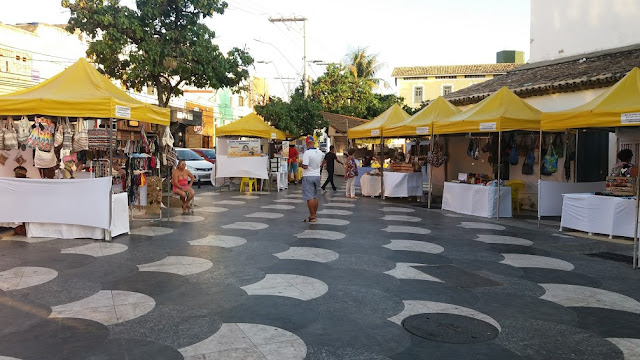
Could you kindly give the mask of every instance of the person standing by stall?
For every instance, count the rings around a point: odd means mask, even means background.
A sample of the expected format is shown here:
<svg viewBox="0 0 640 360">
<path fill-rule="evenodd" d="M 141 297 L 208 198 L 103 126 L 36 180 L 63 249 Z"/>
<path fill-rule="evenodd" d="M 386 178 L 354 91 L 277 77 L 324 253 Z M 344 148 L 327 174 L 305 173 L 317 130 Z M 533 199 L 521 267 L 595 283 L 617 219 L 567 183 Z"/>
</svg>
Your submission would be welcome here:
<svg viewBox="0 0 640 360">
<path fill-rule="evenodd" d="M 317 220 L 316 215 L 318 207 L 318 201 L 317 197 L 320 186 L 320 168 L 324 159 L 324 153 L 316 148 L 314 139 L 312 136 L 308 136 L 306 140 L 307 150 L 304 152 L 302 164 L 303 171 L 302 184 L 302 197 L 307 203 L 309 211 L 309 217 L 304 220 L 304 222 L 316 222 Z"/>
<path fill-rule="evenodd" d="M 335 168 L 334 166 L 334 162 L 338 162 L 340 164 L 345 165 L 339 161 L 335 153 L 335 146 L 331 145 L 329 151 L 324 158 L 323 164 L 326 168 L 328 176 L 325 182 L 321 187 L 323 191 L 326 190 L 326 186 L 330 183 L 334 191 L 338 190 L 337 189 L 334 183 L 334 172 Z"/>
<path fill-rule="evenodd" d="M 355 180 L 358 175 L 357 164 L 355 160 L 353 155 L 355 154 L 355 149 L 352 148 L 348 150 L 348 157 L 346 161 L 345 171 L 346 187 L 346 198 L 356 198 L 355 193 Z"/>
<path fill-rule="evenodd" d="M 294 144 L 290 144 L 289 149 L 288 165 L 289 179 L 290 182 L 292 179 L 290 178 L 292 178 L 291 174 L 293 174 L 293 183 L 296 184 L 297 181 L 296 178 L 298 171 L 298 161 L 299 153 Z"/>
</svg>

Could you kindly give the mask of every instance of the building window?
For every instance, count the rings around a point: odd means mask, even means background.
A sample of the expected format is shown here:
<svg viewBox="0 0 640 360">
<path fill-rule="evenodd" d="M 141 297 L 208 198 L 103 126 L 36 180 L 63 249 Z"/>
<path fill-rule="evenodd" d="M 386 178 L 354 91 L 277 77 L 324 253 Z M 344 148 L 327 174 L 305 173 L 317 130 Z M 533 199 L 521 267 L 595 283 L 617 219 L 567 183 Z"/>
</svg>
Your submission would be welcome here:
<svg viewBox="0 0 640 360">
<path fill-rule="evenodd" d="M 239 96 L 238 101 L 238 105 L 239 107 L 243 107 L 245 103 L 245 100 L 243 96 Z"/>
<path fill-rule="evenodd" d="M 466 75 L 463 77 L 468 78 L 484 78 L 487 76 L 483 74 L 482 75 L 478 74 L 473 74 L 471 75 Z"/>
<path fill-rule="evenodd" d="M 422 103 L 422 102 L 424 99 L 424 90 L 423 86 L 415 86 L 413 89 L 413 103 Z"/>
<path fill-rule="evenodd" d="M 457 79 L 457 76 L 455 75 L 439 75 L 441 76 L 437 76 L 434 78 L 439 79 Z"/>
<path fill-rule="evenodd" d="M 442 88 L 442 96 L 445 96 L 453 92 L 453 86 L 451 85 L 443 85 Z"/>
</svg>

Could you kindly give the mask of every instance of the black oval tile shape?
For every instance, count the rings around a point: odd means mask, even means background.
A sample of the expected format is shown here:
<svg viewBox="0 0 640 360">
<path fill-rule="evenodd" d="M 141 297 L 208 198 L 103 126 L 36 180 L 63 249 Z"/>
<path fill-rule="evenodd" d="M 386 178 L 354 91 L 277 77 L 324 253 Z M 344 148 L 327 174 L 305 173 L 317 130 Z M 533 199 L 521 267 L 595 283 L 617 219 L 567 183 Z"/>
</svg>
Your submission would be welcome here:
<svg viewBox="0 0 640 360">
<path fill-rule="evenodd" d="M 408 317 L 402 322 L 402 326 L 408 331 L 414 335 L 423 338 L 440 342 L 462 344 L 468 344 L 486 342 L 495 339 L 499 334 L 499 330 L 489 323 L 473 318 L 454 314 L 432 313 L 427 314 L 419 314 Z"/>
</svg>

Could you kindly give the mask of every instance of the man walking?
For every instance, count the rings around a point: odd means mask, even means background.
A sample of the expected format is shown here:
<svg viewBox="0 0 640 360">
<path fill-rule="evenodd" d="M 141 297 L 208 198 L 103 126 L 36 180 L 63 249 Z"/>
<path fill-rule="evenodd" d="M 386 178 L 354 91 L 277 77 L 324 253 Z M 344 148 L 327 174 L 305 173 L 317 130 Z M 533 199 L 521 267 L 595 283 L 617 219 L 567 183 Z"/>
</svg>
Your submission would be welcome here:
<svg viewBox="0 0 640 360">
<path fill-rule="evenodd" d="M 323 164 L 326 168 L 328 176 L 325 182 L 322 186 L 322 190 L 326 189 L 327 184 L 331 184 L 333 190 L 336 191 L 337 189 L 334 183 L 334 161 L 344 165 L 343 163 L 339 161 L 335 153 L 335 147 L 331 144 L 329 151 L 324 158 Z"/>
<path fill-rule="evenodd" d="M 318 203 L 317 194 L 320 187 L 320 168 L 323 162 L 324 154 L 319 150 L 315 148 L 315 142 L 313 136 L 308 136 L 306 140 L 307 149 L 303 155 L 302 166 L 303 170 L 302 185 L 302 196 L 303 200 L 307 201 L 307 205 L 309 210 L 309 217 L 304 220 L 304 222 L 316 222 L 317 220 L 316 214 L 318 207 Z"/>
</svg>

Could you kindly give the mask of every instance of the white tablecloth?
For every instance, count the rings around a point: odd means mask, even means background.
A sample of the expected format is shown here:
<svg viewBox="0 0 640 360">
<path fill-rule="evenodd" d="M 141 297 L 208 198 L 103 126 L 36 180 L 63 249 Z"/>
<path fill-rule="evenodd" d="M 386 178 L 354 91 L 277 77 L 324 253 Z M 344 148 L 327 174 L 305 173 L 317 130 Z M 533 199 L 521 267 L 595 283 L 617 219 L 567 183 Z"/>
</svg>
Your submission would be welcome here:
<svg viewBox="0 0 640 360">
<path fill-rule="evenodd" d="M 422 184 L 423 180 L 422 173 L 409 173 L 383 172 L 384 179 L 385 197 L 399 197 L 422 196 Z M 381 182 L 379 176 L 368 176 L 366 175 L 361 177 L 360 181 L 362 196 L 379 196 L 381 192 Z"/>
<path fill-rule="evenodd" d="M 230 157 L 222 155 L 218 155 L 216 159 L 216 171 L 215 176 L 218 178 L 241 177 L 248 177 L 253 178 L 268 179 L 268 157 L 264 156 L 256 157 Z"/>
<path fill-rule="evenodd" d="M 83 238 L 94 239 L 104 239 L 104 229 L 89 226 L 65 224 L 41 223 L 26 223 L 27 233 L 27 237 L 53 237 L 63 239 Z M 112 237 L 130 232 L 129 221 L 128 196 L 126 192 L 112 195 L 112 201 L 113 205 L 112 212 L 112 219 L 110 228 Z"/>
<path fill-rule="evenodd" d="M 630 199 L 606 196 L 600 196 L 589 194 L 565 194 L 563 197 L 563 203 L 561 223 L 561 228 L 568 228 L 583 231 L 590 233 L 604 234 L 612 236 L 618 236 L 633 237 L 635 216 L 635 199 Z"/>
<path fill-rule="evenodd" d="M 470 215 L 485 217 L 489 218 L 497 216 L 497 187 L 484 186 L 459 183 L 445 182 L 444 187 L 442 205 L 442 209 Z M 501 187 L 500 192 L 500 217 L 512 217 L 511 188 L 507 187 Z"/>
</svg>

